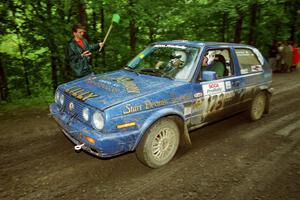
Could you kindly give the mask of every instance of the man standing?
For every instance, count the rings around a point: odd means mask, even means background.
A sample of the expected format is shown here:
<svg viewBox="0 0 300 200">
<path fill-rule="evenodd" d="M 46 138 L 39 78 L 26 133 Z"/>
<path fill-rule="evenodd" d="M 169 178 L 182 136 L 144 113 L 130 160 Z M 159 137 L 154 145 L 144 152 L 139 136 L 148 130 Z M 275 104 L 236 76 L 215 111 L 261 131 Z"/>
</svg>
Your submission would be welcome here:
<svg viewBox="0 0 300 200">
<path fill-rule="evenodd" d="M 85 28 L 85 27 L 79 24 L 72 26 L 72 33 L 74 37 L 74 38 L 69 41 L 68 45 L 68 49 L 69 63 L 75 78 L 79 78 L 87 75 L 92 73 L 91 58 L 92 51 L 95 51 L 99 49 L 103 44 L 104 43 L 90 44 L 89 44 L 87 40 L 84 38 Z"/>
<path fill-rule="evenodd" d="M 277 65 L 277 58 L 279 55 L 278 56 L 278 51 L 277 42 L 274 40 L 273 39 L 272 45 L 269 50 L 269 56 L 268 54 L 269 63 L 271 67 L 273 72 L 278 72 Z"/>
</svg>

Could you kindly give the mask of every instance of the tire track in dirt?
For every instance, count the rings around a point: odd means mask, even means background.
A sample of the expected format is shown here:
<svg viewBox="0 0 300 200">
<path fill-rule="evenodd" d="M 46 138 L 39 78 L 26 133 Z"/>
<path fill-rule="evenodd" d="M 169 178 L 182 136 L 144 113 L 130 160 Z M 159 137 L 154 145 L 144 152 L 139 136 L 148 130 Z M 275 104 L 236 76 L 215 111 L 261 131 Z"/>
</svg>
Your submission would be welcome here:
<svg viewBox="0 0 300 200">
<path fill-rule="evenodd" d="M 293 160 L 299 153 L 299 138 L 297 134 L 299 119 L 299 97 L 292 93 L 300 93 L 299 86 L 291 82 L 296 79 L 293 75 L 282 74 L 286 77 L 291 77 L 288 83 L 282 76 L 277 76 L 274 84 L 275 92 L 272 101 L 271 113 L 256 122 L 250 123 L 243 114 L 240 114 L 192 132 L 191 136 L 193 144 L 191 149 L 185 149 L 178 153 L 173 161 L 161 168 L 156 170 L 149 169 L 138 162 L 133 153 L 106 160 L 95 158 L 85 153 L 75 154 L 72 149 L 73 145 L 66 139 L 54 124 L 44 125 L 49 120 L 43 117 L 35 127 L 23 129 L 29 135 L 21 135 L 20 141 L 16 139 L 23 132 L 5 133 L 3 138 L 0 134 L 0 139 L 12 139 L 8 146 L 3 144 L 0 149 L 10 148 L 1 155 L 0 198 L 5 199 L 109 199 L 235 199 L 279 199 L 267 190 L 280 195 L 280 188 L 271 189 L 271 185 L 276 186 L 278 179 L 286 181 L 281 175 L 285 175 L 286 171 L 291 171 L 291 175 L 286 177 L 293 177 L 295 172 L 299 167 L 299 160 Z M 292 199 L 295 193 L 284 193 L 288 199 Z M 25 148 L 18 146 L 23 143 L 33 143 Z M 22 115 L 15 117 L 16 126 L 14 130 L 18 128 L 17 123 Z M 49 128 L 49 132 L 44 135 L 40 131 Z M 299 183 L 299 179 L 293 179 L 294 183 Z M 33 123 L 31 120 L 22 124 Z M 284 160 L 291 155 L 290 160 Z M 30 118 L 30 114 L 25 115 Z M 276 171 L 273 166 L 277 166 Z M 288 184 L 292 187 L 288 182 L 282 182 Z"/>
<path fill-rule="evenodd" d="M 246 166 L 247 170 L 244 168 L 239 170 L 246 172 L 240 179 L 235 181 L 240 183 L 238 185 L 227 190 L 228 199 L 239 199 L 247 197 L 246 199 L 252 199 L 249 188 L 255 188 L 255 186 L 259 181 L 265 177 L 265 176 L 273 166 L 273 165 L 280 164 L 281 157 L 287 154 L 298 145 L 299 141 L 294 141 L 290 143 L 281 144 L 281 138 L 274 138 L 280 144 L 278 147 L 274 147 L 271 152 L 257 161 L 249 169 L 247 164 L 240 164 L 240 166 Z M 120 198 L 125 199 L 131 199 L 138 196 L 143 196 L 145 200 L 147 195 L 140 195 L 148 191 L 152 191 L 157 185 L 168 185 L 167 182 L 172 182 L 173 178 L 170 178 L 190 167 L 195 167 L 195 162 L 200 161 L 194 156 L 190 159 L 185 156 L 179 160 L 176 160 L 168 167 L 158 173 L 151 174 L 150 177 L 144 177 L 143 180 L 148 180 L 139 186 L 135 185 L 129 188 L 134 188 L 136 189 L 121 193 Z M 294 113 L 292 113 L 285 116 L 279 117 L 266 126 L 256 126 L 255 122 L 250 125 L 248 124 L 243 125 L 248 127 L 252 130 L 250 133 L 246 130 L 246 135 L 242 135 L 241 138 L 249 139 L 251 137 L 257 141 L 263 137 L 271 137 L 270 134 L 274 134 L 274 131 L 280 127 L 293 127 L 293 129 L 298 126 L 299 118 L 300 116 Z M 281 113 L 281 111 L 287 107 L 293 108 L 294 103 L 299 102 L 299 99 L 293 99 L 285 101 L 284 105 L 275 105 L 272 110 Z M 294 87 L 288 87 L 288 89 L 280 90 L 286 94 L 294 91 L 300 87 L 298 85 Z M 232 157 L 241 157 L 245 159 L 248 150 L 243 150 Z M 196 192 L 188 192 L 185 197 L 201 197 L 199 196 L 206 197 Z M 213 144 L 209 144 L 209 149 L 213 146 L 224 145 L 224 142 L 216 141 L 212 141 Z M 224 141 L 227 143 L 236 138 L 228 138 Z M 232 194 L 237 194 L 241 189 L 241 195 L 233 195 L 236 198 L 232 198 Z M 280 98 L 281 93 L 275 93 L 275 97 Z M 173 199 L 184 197 L 185 195 L 177 196 Z M 257 134 L 253 136 L 253 133 L 261 133 L 261 135 Z M 157 195 L 158 199 L 164 196 Z M 266 184 L 273 181 L 269 179 Z M 197 155 L 197 150 L 192 152 Z M 244 127 L 238 127 L 238 131 Z M 205 163 L 205 158 L 201 160 Z M 209 196 L 213 199 L 214 199 L 214 196 Z M 232 132 L 236 132 L 233 128 Z M 173 169 L 169 171 L 169 167 Z M 177 192 L 173 190 L 174 194 Z M 115 195 L 114 198 L 118 199 Z M 209 186 L 207 188 L 209 191 Z"/>
<path fill-rule="evenodd" d="M 189 155 L 183 155 L 180 159 L 176 159 L 165 167 L 154 171 L 150 171 L 145 175 L 140 173 L 140 176 L 136 176 L 132 175 L 130 180 L 127 181 L 123 180 L 118 180 L 118 183 L 114 183 L 113 185 L 119 185 L 118 192 L 111 194 L 107 195 L 106 198 L 111 199 L 133 199 L 138 196 L 141 199 L 147 199 L 147 192 L 154 199 L 160 199 L 161 197 L 170 199 L 171 194 L 179 194 L 175 192 L 180 188 L 173 189 L 168 187 L 169 183 L 175 182 L 172 180 L 178 180 L 178 182 L 185 179 L 177 174 L 184 173 L 190 173 L 188 169 L 199 166 L 199 164 L 195 166 L 195 162 L 201 163 L 206 161 L 206 154 L 210 152 L 214 152 L 216 151 L 214 146 L 224 145 L 224 141 L 217 140 L 216 141 L 212 141 L 205 147 L 202 153 L 203 148 L 198 148 L 194 149 L 187 154 L 193 153 L 192 157 L 189 157 Z M 182 195 L 175 195 L 175 199 L 179 198 L 200 197 L 210 196 L 212 200 L 213 197 L 208 194 L 201 195 L 194 191 L 190 191 L 185 194 L 182 190 Z M 201 186 L 203 191 L 211 191 L 211 186 L 217 186 L 221 192 L 220 186 L 216 183 L 218 179 L 206 185 L 202 181 Z M 239 126 L 240 127 L 234 128 L 230 131 L 227 131 L 221 139 L 227 140 L 225 144 L 232 140 L 231 137 L 230 132 L 234 132 L 244 128 Z M 273 109 L 278 111 L 282 110 L 286 106 L 278 106 L 276 105 Z M 229 176 L 224 180 L 228 182 L 235 181 L 233 177 Z M 299 100 L 293 100 L 284 102 L 287 104 L 292 104 Z M 240 151 L 241 153 L 232 157 L 243 157 L 244 152 Z M 209 181 L 210 176 L 205 173 L 201 174 Z M 251 124 L 250 129 L 255 130 L 256 127 L 255 124 Z M 164 190 L 170 190 L 172 191 L 167 193 L 170 195 L 164 195 Z M 204 171 L 207 166 L 209 165 L 200 165 Z M 155 189 L 157 196 L 150 193 Z M 226 176 L 226 174 L 231 172 L 225 172 L 224 171 L 225 175 L 221 173 L 220 176 Z M 200 158 L 195 158 L 195 156 L 200 155 Z M 287 94 L 291 89 L 285 91 Z M 215 163 L 209 162 L 212 166 Z M 249 124 L 244 124 L 244 126 L 249 126 Z M 243 177 L 242 177 L 237 181 L 241 181 Z M 278 124 L 272 124 L 278 127 Z M 189 174 L 186 176 L 192 178 Z M 192 183 L 191 187 L 195 189 Z M 161 188 L 158 185 L 165 186 Z M 293 116 L 289 116 L 290 118 L 295 117 Z M 199 177 L 198 176 L 194 174 L 195 177 Z M 242 168 L 241 171 L 246 169 Z M 227 126 L 224 123 L 223 126 Z M 244 164 L 243 166 L 248 166 Z M 110 190 L 107 189 L 103 191 Z M 218 163 L 216 164 L 223 165 Z M 252 184 L 248 184 L 248 186 Z"/>
</svg>

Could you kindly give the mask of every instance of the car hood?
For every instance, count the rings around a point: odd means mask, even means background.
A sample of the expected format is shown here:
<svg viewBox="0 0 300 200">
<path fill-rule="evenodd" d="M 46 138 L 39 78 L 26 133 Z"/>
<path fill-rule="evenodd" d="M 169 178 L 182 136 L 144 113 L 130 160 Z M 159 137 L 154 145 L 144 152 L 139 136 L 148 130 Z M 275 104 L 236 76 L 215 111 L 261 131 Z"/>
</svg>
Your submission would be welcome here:
<svg viewBox="0 0 300 200">
<path fill-rule="evenodd" d="M 76 98 L 88 104 L 101 110 L 105 110 L 105 109 L 110 107 L 145 95 L 149 95 L 170 88 L 176 87 L 185 83 L 186 82 L 171 80 L 171 79 L 147 75 L 143 74 L 139 74 L 123 70 L 120 70 L 109 73 L 96 75 L 92 75 L 67 83 L 62 86 L 62 90 Z"/>
</svg>

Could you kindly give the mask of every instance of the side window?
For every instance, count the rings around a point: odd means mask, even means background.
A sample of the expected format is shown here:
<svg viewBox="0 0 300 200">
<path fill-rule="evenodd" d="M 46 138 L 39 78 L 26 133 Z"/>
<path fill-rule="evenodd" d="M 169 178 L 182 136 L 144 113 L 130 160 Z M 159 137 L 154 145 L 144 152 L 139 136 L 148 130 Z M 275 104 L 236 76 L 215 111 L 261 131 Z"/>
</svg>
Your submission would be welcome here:
<svg viewBox="0 0 300 200">
<path fill-rule="evenodd" d="M 217 79 L 223 78 L 225 77 L 232 76 L 234 73 L 233 69 L 233 64 L 230 53 L 230 50 L 226 48 L 215 48 L 213 49 L 208 49 L 204 52 L 204 56 L 201 62 L 202 66 L 201 67 L 201 72 L 206 71 L 212 71 L 216 72 Z"/>
<path fill-rule="evenodd" d="M 235 50 L 240 68 L 240 70 L 241 74 L 245 74 L 257 72 L 262 71 L 262 66 L 255 53 L 250 49 L 237 48 Z"/>
</svg>

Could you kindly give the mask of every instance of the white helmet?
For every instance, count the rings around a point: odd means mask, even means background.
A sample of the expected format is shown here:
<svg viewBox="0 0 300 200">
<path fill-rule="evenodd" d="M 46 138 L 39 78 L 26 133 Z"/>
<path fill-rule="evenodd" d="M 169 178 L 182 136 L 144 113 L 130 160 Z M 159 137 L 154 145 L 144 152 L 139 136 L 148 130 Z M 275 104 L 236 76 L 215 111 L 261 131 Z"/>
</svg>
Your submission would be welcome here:
<svg viewBox="0 0 300 200">
<path fill-rule="evenodd" d="M 187 57 L 185 52 L 181 51 L 175 51 L 172 56 L 174 56 L 172 57 L 178 59 L 184 64 L 186 61 Z"/>
<path fill-rule="evenodd" d="M 208 51 L 208 55 L 205 56 L 208 58 L 207 64 L 209 65 L 213 62 L 215 58 L 215 53 L 216 55 L 215 51 Z"/>
</svg>

